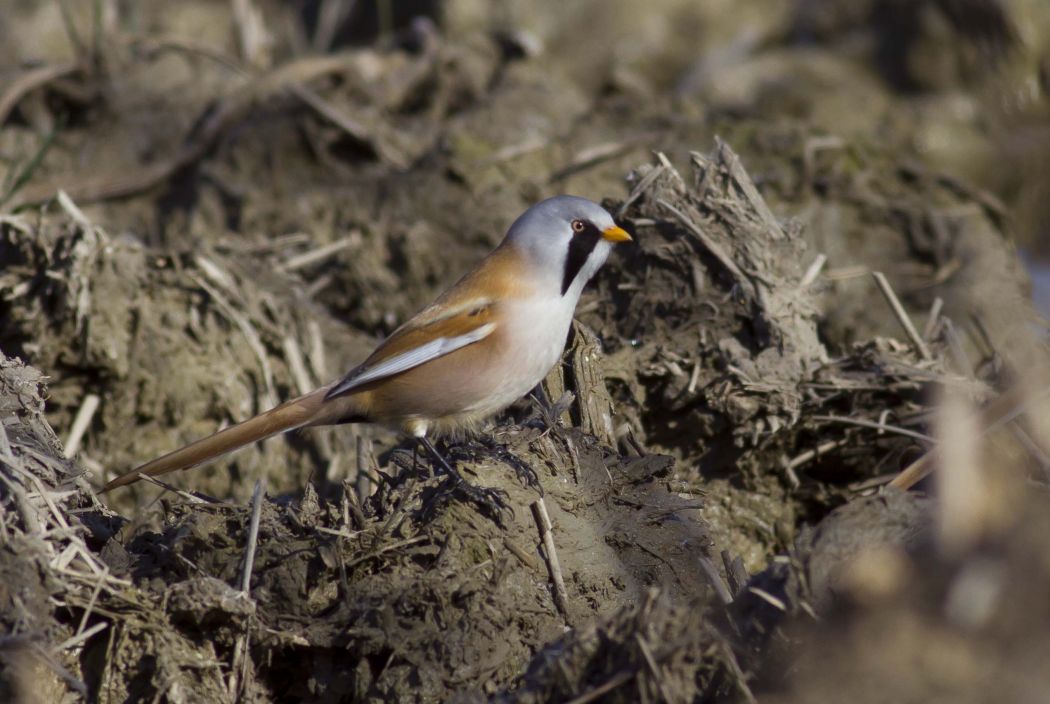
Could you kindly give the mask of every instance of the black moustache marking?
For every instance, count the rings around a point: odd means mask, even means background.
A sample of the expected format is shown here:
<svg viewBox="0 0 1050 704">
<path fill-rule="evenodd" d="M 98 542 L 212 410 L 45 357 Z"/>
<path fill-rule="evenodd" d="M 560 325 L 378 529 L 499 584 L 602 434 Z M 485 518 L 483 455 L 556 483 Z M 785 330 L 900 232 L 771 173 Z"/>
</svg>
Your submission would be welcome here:
<svg viewBox="0 0 1050 704">
<path fill-rule="evenodd" d="M 565 295 L 580 272 L 590 255 L 601 240 L 603 236 L 596 226 L 586 221 L 584 231 L 574 234 L 569 246 L 562 283 L 562 295 Z"/>
</svg>

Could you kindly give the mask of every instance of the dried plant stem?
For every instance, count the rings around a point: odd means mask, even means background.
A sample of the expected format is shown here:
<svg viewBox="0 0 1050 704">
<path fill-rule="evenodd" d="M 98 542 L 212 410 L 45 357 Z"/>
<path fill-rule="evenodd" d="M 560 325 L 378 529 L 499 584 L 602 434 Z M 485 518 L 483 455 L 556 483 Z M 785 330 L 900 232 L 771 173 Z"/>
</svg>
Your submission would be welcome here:
<svg viewBox="0 0 1050 704">
<path fill-rule="evenodd" d="M 239 311 L 214 287 L 209 284 L 200 276 L 191 272 L 188 276 L 209 295 L 215 302 L 218 308 L 235 326 L 239 328 L 259 362 L 263 378 L 265 392 L 262 405 L 269 407 L 277 405 L 277 398 L 271 365 L 266 351 L 259 334 L 248 317 Z"/>
<path fill-rule="evenodd" d="M 810 420 L 816 421 L 841 423 L 878 430 L 881 432 L 890 432 L 919 440 L 927 443 L 934 444 L 935 440 L 930 436 L 898 426 L 864 419 L 826 415 L 813 415 Z"/>
<path fill-rule="evenodd" d="M 87 394 L 83 400 L 67 437 L 63 454 L 67 459 L 73 457 L 79 449 L 80 442 L 100 404 L 100 397 L 96 394 Z"/>
<path fill-rule="evenodd" d="M 919 355 L 925 362 L 933 359 L 930 351 L 923 338 L 919 334 L 913 323 L 897 297 L 885 276 L 882 272 L 874 271 L 872 275 L 876 283 Z"/>
<path fill-rule="evenodd" d="M 343 250 L 361 242 L 361 236 L 359 232 L 354 233 L 328 244 L 291 257 L 278 267 L 280 271 L 289 272 L 324 261 Z"/>
<path fill-rule="evenodd" d="M 1025 397 L 1026 388 L 1014 387 L 990 403 L 981 411 L 978 426 L 982 428 L 979 435 L 982 437 L 1011 422 L 1020 416 L 1036 401 L 1044 399 L 1050 394 L 1050 388 L 1045 388 Z M 922 456 L 898 474 L 888 485 L 905 491 L 927 476 L 934 468 L 934 461 L 937 457 L 935 449 Z"/>
<path fill-rule="evenodd" d="M 807 269 L 800 282 L 800 286 L 804 288 L 810 286 L 817 278 L 827 262 L 827 256 L 821 252 L 815 259 Z"/>
<path fill-rule="evenodd" d="M 932 340 L 938 329 L 941 313 L 943 309 L 944 301 L 942 297 L 939 296 L 935 298 L 928 315 L 927 323 L 923 332 L 923 338 L 928 341 Z"/>
<path fill-rule="evenodd" d="M 611 691 L 631 680 L 636 676 L 636 672 L 632 671 L 625 671 L 618 674 L 601 685 L 569 701 L 568 704 L 586 704 L 599 698 Z"/>
<path fill-rule="evenodd" d="M 793 470 L 832 450 L 842 447 L 848 444 L 848 439 L 844 439 L 826 441 L 820 444 L 815 448 L 804 451 L 787 462 L 787 468 Z"/>
<path fill-rule="evenodd" d="M 264 494 L 265 478 L 260 478 L 255 483 L 251 503 L 252 508 L 249 529 L 248 538 L 240 587 L 242 592 L 246 595 L 250 595 L 250 581 L 253 567 L 258 535 L 261 512 L 262 500 Z"/>
<path fill-rule="evenodd" d="M 356 467 L 355 488 L 357 500 L 357 511 L 361 511 L 360 507 L 371 494 L 371 479 L 369 473 L 370 460 L 372 453 L 372 440 L 359 433 L 356 439 Z M 362 513 L 358 520 L 363 521 L 364 517 Z"/>
<path fill-rule="evenodd" d="M 725 606 L 729 606 L 734 601 L 733 597 L 714 564 L 707 556 L 701 555 L 698 559 L 700 565 L 721 603 Z"/>
<path fill-rule="evenodd" d="M 532 513 L 537 526 L 544 549 L 544 555 L 548 568 L 549 575 L 554 586 L 554 597 L 555 605 L 564 618 L 568 621 L 568 599 L 554 541 L 552 525 L 546 508 L 544 499 L 542 497 L 531 504 Z"/>
<path fill-rule="evenodd" d="M 665 685 L 665 678 L 663 673 L 655 659 L 650 649 L 641 634 L 636 632 L 635 635 L 635 640 L 650 672 L 662 699 L 666 702 L 674 701 L 670 695 Z"/>
</svg>

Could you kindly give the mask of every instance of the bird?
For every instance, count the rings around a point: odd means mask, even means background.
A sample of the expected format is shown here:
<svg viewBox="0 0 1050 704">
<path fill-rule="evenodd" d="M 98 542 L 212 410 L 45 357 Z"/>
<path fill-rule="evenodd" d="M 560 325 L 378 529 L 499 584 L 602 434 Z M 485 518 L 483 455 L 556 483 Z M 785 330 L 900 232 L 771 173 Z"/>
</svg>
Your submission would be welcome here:
<svg viewBox="0 0 1050 704">
<path fill-rule="evenodd" d="M 428 439 L 478 431 L 484 422 L 538 386 L 562 356 L 577 303 L 585 285 L 604 264 L 614 245 L 633 239 L 600 204 L 578 196 L 559 195 L 532 205 L 512 223 L 500 244 L 438 298 L 391 333 L 364 361 L 339 379 L 144 464 L 106 483 L 101 493 L 151 477 L 196 467 L 247 445 L 295 428 L 352 423 L 375 423 L 396 429 L 417 440 L 449 474 L 455 471 Z"/>
</svg>

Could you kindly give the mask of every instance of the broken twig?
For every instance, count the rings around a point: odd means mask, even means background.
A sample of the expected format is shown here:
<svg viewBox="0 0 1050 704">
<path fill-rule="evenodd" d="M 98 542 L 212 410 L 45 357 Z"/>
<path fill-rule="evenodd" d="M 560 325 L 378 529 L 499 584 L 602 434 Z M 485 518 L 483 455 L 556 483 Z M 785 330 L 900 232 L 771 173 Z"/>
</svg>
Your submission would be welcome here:
<svg viewBox="0 0 1050 704">
<path fill-rule="evenodd" d="M 100 397 L 96 394 L 87 394 L 84 398 L 67 437 L 63 453 L 64 457 L 68 459 L 73 457 L 79 449 L 80 442 L 100 404 Z"/>
<path fill-rule="evenodd" d="M 559 611 L 567 621 L 569 617 L 567 607 L 568 599 L 554 542 L 551 522 L 542 496 L 530 505 L 544 548 L 544 554 L 550 577 L 554 586 L 554 598 L 555 604 Z"/>
<path fill-rule="evenodd" d="M 877 285 L 921 358 L 925 361 L 931 360 L 932 356 L 929 349 L 924 340 L 920 335 L 893 290 L 885 276 L 882 272 L 873 271 L 872 275 Z"/>
<path fill-rule="evenodd" d="M 263 494 L 264 494 L 265 478 L 260 478 L 255 483 L 252 496 L 252 509 L 250 521 L 248 539 L 241 581 L 241 591 L 246 595 L 250 595 L 250 582 L 257 543 Z"/>
</svg>

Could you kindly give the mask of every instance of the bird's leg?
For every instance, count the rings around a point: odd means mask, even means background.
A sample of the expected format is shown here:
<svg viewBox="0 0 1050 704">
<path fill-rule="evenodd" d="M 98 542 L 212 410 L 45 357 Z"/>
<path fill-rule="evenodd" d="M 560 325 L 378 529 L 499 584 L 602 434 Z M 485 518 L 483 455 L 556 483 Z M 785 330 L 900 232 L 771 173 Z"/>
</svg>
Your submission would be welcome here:
<svg viewBox="0 0 1050 704">
<path fill-rule="evenodd" d="M 458 471 L 452 465 L 437 449 L 425 436 L 417 438 L 420 445 L 422 445 L 437 463 L 448 475 L 464 481 Z"/>
<path fill-rule="evenodd" d="M 418 464 L 419 450 L 419 444 L 417 443 L 413 445 L 412 454 L 412 467 L 414 473 L 418 474 L 419 470 Z M 429 475 L 433 478 L 434 474 L 432 468 Z"/>
<path fill-rule="evenodd" d="M 459 472 L 437 449 L 426 437 L 419 437 L 418 441 L 431 456 L 439 467 L 448 475 L 450 484 L 448 488 L 448 493 L 460 493 L 492 517 L 498 524 L 502 525 L 501 512 L 508 509 L 512 510 L 506 501 L 508 495 L 500 489 L 479 487 L 466 481 Z"/>
</svg>

